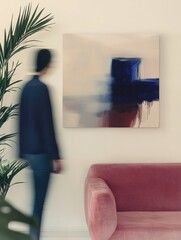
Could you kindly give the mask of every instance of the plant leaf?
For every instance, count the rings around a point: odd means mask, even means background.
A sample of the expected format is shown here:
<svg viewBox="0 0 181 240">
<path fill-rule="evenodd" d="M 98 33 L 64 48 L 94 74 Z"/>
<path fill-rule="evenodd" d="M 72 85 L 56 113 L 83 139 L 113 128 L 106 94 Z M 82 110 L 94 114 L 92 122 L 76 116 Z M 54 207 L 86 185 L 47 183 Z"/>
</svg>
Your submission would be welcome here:
<svg viewBox="0 0 181 240">
<path fill-rule="evenodd" d="M 19 222 L 27 224 L 35 228 L 35 229 L 38 228 L 38 225 L 36 221 L 31 217 L 30 216 L 23 213 L 18 210 L 11 204 L 2 198 L 0 198 L 0 239 L 7 240 L 17 240 L 15 239 L 22 240 L 32 240 L 34 239 L 30 236 L 26 234 L 17 232 L 18 231 L 14 231 L 8 228 L 8 224 L 13 221 L 14 222 Z M 9 211 L 5 212 L 2 210 L 5 209 Z"/>
</svg>

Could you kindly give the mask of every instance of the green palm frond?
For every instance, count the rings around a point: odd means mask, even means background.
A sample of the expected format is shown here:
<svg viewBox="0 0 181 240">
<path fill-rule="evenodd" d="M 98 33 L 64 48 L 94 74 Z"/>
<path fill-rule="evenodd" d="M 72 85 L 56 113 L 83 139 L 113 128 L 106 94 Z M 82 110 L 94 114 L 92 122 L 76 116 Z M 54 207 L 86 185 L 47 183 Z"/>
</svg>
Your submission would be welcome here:
<svg viewBox="0 0 181 240">
<path fill-rule="evenodd" d="M 6 195 L 10 187 L 16 184 L 22 183 L 20 182 L 16 182 L 12 184 L 12 181 L 15 176 L 21 171 L 27 167 L 28 167 L 28 162 L 26 161 L 17 160 L 10 163 L 4 164 L 0 164 L 0 195 L 5 198 Z"/>
<path fill-rule="evenodd" d="M 10 92 L 12 89 L 13 91 L 12 86 L 15 84 L 19 83 L 22 80 L 18 80 L 14 81 L 12 79 L 14 75 L 16 70 L 21 64 L 18 60 L 15 64 L 13 61 L 11 68 L 11 70 L 9 70 L 9 64 L 4 65 L 4 69 L 2 68 L 0 72 L 1 72 L 0 79 L 0 100 L 1 102 L 6 92 Z"/>
<path fill-rule="evenodd" d="M 16 134 L 17 133 L 12 133 L 10 134 L 1 134 L 0 137 L 0 145 L 5 145 L 3 146 L 7 145 L 5 146 L 10 146 L 10 144 L 8 144 L 8 141 L 11 141 L 14 136 L 15 138 Z"/>
<path fill-rule="evenodd" d="M 2 106 L 4 107 L 0 108 L 0 129 L 6 121 L 11 118 L 17 116 L 18 106 L 20 105 L 16 104 L 13 104 L 15 105 L 11 105 L 7 107 L 8 106 Z"/>
<path fill-rule="evenodd" d="M 28 38 L 38 32 L 44 29 L 46 29 L 52 25 L 51 21 L 52 21 L 53 17 L 50 13 L 44 16 L 42 16 L 44 9 L 43 9 L 39 11 L 39 7 L 38 5 L 32 13 L 32 5 L 30 4 L 22 10 L 20 9 L 17 21 L 16 22 L 15 26 L 13 26 L 13 19 L 11 22 L 10 27 L 8 32 L 7 33 L 5 29 L 4 36 L 4 46 L 3 48 L 1 44 L 0 46 L 0 67 L 2 67 L 4 63 L 8 61 L 13 55 L 21 51 L 31 47 L 34 40 L 24 41 Z"/>
</svg>

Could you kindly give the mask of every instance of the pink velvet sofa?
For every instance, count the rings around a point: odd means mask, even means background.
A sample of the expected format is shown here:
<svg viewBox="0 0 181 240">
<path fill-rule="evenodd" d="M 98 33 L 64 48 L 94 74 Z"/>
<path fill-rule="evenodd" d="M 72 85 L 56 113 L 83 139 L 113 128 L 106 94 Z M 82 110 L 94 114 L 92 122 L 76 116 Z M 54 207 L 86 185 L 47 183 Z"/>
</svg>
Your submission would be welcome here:
<svg viewBox="0 0 181 240">
<path fill-rule="evenodd" d="M 85 183 L 85 209 L 86 219 L 91 238 L 93 240 L 181 240 L 181 164 L 95 164 L 90 167 Z"/>
</svg>

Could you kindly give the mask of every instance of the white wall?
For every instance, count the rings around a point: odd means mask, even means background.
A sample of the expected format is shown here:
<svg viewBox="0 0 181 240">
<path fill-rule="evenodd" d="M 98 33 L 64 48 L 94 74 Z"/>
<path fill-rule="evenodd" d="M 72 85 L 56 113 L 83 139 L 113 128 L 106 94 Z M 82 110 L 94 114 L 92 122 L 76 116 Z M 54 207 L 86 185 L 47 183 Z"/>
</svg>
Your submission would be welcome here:
<svg viewBox="0 0 181 240">
<path fill-rule="evenodd" d="M 108 0 L 50 0 L 42 0 L 39 7 L 45 7 L 46 12 L 52 12 L 55 17 L 55 25 L 50 33 L 44 32 L 38 35 L 45 47 L 55 48 L 58 54 L 55 68 L 50 77 L 54 90 L 53 99 L 55 111 L 57 128 L 57 135 L 62 145 L 65 161 L 65 170 L 63 174 L 59 176 L 53 176 L 52 187 L 50 191 L 44 220 L 44 229 L 57 232 L 77 232 L 86 231 L 86 226 L 84 216 L 83 199 L 83 195 L 84 180 L 88 169 L 91 164 L 97 162 L 180 162 L 181 156 L 180 138 L 181 132 L 180 124 L 181 122 L 181 79 L 180 75 L 181 71 L 180 65 L 181 61 L 181 17 L 180 12 L 181 4 L 181 0 L 154 0 L 150 1 L 140 0 L 116 0 L 112 1 Z M 160 78 L 161 82 L 160 91 L 161 95 L 160 114 L 160 129 L 67 129 L 63 129 L 61 120 L 62 100 L 62 33 L 151 33 L 160 34 Z M 28 177 L 29 172 L 26 170 L 18 176 L 17 180 L 24 180 L 27 182 L 19 186 L 14 186 L 7 197 L 17 206 L 29 212 L 31 199 L 30 181 Z M 12 14 L 17 14 L 19 7 L 24 5 L 29 2 L 25 0 L 14 1 L 6 0 L 1 5 L 0 11 L 1 21 L 0 29 L 2 37 L 4 26 L 8 26 Z M 24 77 L 29 65 L 29 54 L 31 51 L 18 56 L 23 60 L 23 65 L 19 74 Z M 8 157 L 13 158 L 14 151 L 8 152 Z M 39 2 L 36 0 L 31 0 L 35 6 Z"/>
</svg>

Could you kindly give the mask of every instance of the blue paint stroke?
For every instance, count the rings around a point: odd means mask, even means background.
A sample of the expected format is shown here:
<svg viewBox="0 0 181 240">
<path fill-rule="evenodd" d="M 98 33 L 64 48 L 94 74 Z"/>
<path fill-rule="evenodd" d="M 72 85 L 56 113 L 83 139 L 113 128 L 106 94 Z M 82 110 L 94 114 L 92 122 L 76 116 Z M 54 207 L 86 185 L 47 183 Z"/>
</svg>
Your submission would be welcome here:
<svg viewBox="0 0 181 240">
<path fill-rule="evenodd" d="M 112 60 L 112 66 L 111 70 L 112 80 L 110 86 L 110 94 L 109 99 L 113 104 L 126 103 L 131 103 L 140 104 L 145 101 L 149 103 L 153 101 L 158 101 L 159 99 L 159 78 L 155 78 L 139 79 L 139 66 L 141 62 L 141 58 L 115 58 L 113 59 Z"/>
</svg>

